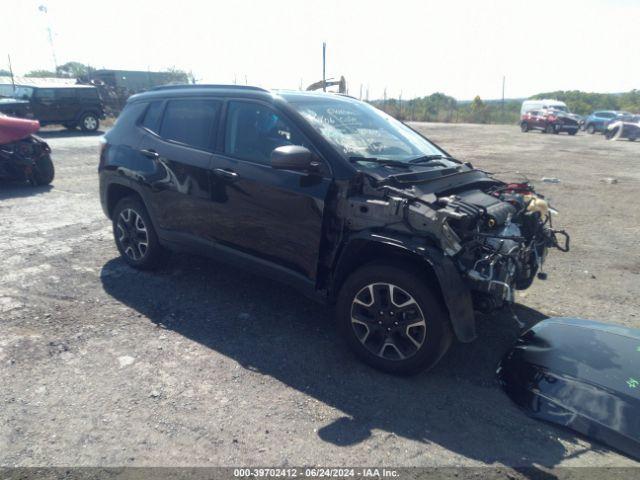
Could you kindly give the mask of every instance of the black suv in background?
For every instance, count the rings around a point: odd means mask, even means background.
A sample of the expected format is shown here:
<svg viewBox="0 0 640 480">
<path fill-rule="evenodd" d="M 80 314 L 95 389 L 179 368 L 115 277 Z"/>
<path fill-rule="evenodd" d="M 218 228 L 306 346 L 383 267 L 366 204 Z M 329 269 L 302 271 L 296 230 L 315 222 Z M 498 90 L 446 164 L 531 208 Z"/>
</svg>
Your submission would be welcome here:
<svg viewBox="0 0 640 480">
<path fill-rule="evenodd" d="M 91 132 L 98 130 L 100 119 L 105 117 L 102 103 L 96 88 L 88 85 L 67 85 L 63 86 L 34 87 L 30 86 L 16 86 L 13 98 L 6 98 L 0 99 L 0 112 L 10 116 L 35 119 L 39 121 L 41 126 L 53 124 L 61 124 L 70 130 L 79 127 L 84 131 Z"/>
<path fill-rule="evenodd" d="M 253 87 L 196 85 L 163 87 L 131 97 L 115 125 L 105 136 L 99 160 L 100 196 L 103 209 L 112 222 L 115 242 L 125 262 L 142 270 L 160 265 L 168 250 L 187 250 L 231 262 L 287 283 L 318 301 L 335 303 L 338 326 L 355 353 L 372 365 L 389 372 L 408 373 L 432 366 L 445 353 L 454 337 L 465 343 L 475 339 L 474 308 L 489 310 L 514 301 L 514 291 L 530 286 L 550 246 L 559 246 L 549 222 L 547 202 L 526 183 L 504 183 L 458 160 L 415 131 L 365 103 L 343 95 L 290 91 L 268 91 Z"/>
</svg>

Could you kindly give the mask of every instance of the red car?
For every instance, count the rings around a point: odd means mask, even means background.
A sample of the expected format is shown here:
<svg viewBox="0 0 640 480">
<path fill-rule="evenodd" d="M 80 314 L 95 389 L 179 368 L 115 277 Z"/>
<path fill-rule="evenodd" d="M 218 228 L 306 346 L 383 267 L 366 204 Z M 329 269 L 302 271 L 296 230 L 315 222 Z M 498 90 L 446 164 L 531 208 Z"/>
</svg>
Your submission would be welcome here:
<svg viewBox="0 0 640 480">
<path fill-rule="evenodd" d="M 54 179 L 54 166 L 50 155 L 51 151 L 47 143 L 33 134 L 41 127 L 37 120 L 33 120 L 11 117 L 0 114 L 0 180 L 29 182 L 33 185 L 47 185 Z"/>
<path fill-rule="evenodd" d="M 522 115 L 520 126 L 522 132 L 527 132 L 535 129 L 540 130 L 545 133 L 553 133 L 557 134 L 561 132 L 566 132 L 570 135 L 575 135 L 579 129 L 579 122 L 577 117 L 571 113 L 560 110 L 552 109 L 547 109 L 543 110 L 534 110 L 526 112 Z"/>
</svg>

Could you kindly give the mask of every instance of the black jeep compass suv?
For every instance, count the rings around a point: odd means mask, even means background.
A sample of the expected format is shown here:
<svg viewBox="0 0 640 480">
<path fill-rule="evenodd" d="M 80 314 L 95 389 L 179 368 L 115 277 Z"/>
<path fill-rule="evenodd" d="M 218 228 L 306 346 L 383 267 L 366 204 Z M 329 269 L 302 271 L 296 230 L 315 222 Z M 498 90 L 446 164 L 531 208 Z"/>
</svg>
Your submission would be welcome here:
<svg viewBox="0 0 640 480">
<path fill-rule="evenodd" d="M 290 284 L 317 300 L 334 303 L 340 330 L 354 351 L 371 365 L 390 372 L 409 373 L 433 366 L 446 351 L 454 337 L 465 343 L 475 339 L 474 308 L 490 309 L 513 302 L 514 290 L 527 288 L 540 268 L 550 246 L 560 247 L 550 224 L 548 203 L 526 183 L 504 183 L 459 161 L 415 131 L 365 103 L 343 95 L 289 91 L 269 91 L 253 87 L 196 85 L 163 87 L 131 97 L 112 130 L 105 135 L 99 162 L 101 203 L 112 223 L 116 245 L 127 264 L 143 269 L 156 267 L 170 249 L 188 250 L 238 264 Z"/>
</svg>

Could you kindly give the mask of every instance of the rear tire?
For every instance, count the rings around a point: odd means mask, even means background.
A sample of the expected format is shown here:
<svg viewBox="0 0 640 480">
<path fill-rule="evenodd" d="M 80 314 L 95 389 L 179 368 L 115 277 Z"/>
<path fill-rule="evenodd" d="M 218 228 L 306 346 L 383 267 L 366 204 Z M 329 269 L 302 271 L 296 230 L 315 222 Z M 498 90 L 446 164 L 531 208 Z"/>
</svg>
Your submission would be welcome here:
<svg viewBox="0 0 640 480">
<path fill-rule="evenodd" d="M 113 211 L 112 220 L 114 239 L 119 252 L 126 263 L 137 269 L 148 270 L 160 267 L 166 259 L 166 251 L 160 244 L 157 235 L 147 211 L 141 200 L 133 196 L 123 198 L 119 201 Z"/>
<path fill-rule="evenodd" d="M 568 134 L 572 136 L 576 135 L 577 131 L 578 130 L 570 130 L 569 129 Z"/>
<path fill-rule="evenodd" d="M 586 129 L 587 133 L 592 134 L 594 134 L 596 131 L 595 125 L 591 124 L 589 124 Z"/>
<path fill-rule="evenodd" d="M 83 132 L 92 132 L 96 131 L 99 127 L 99 119 L 95 114 L 91 113 L 87 113 L 82 116 L 80 120 L 80 126 Z"/>
<path fill-rule="evenodd" d="M 520 129 L 521 127 L 521 132 L 525 133 L 529 131 L 529 126 L 527 122 L 521 122 Z"/>
<path fill-rule="evenodd" d="M 376 262 L 363 266 L 350 275 L 341 288 L 336 307 L 336 316 L 340 333 L 357 356 L 374 368 L 393 374 L 413 374 L 433 367 L 449 348 L 453 337 L 449 317 L 438 299 L 422 278 L 421 273 L 412 267 L 397 264 Z"/>
<path fill-rule="evenodd" d="M 51 158 L 50 154 L 46 154 L 41 156 L 36 161 L 32 171 L 32 181 L 35 186 L 47 185 L 53 181 L 55 173 L 54 165 Z"/>
<path fill-rule="evenodd" d="M 557 133 L 553 125 L 551 124 L 547 124 L 545 128 L 545 133 L 549 134 L 556 133 Z"/>
</svg>

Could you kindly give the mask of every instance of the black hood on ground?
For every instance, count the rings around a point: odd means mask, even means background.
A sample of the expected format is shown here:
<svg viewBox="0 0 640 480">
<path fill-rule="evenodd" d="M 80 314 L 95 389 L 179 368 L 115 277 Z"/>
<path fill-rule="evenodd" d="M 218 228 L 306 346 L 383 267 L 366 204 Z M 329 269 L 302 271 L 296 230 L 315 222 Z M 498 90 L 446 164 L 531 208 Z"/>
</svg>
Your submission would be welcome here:
<svg viewBox="0 0 640 480">
<path fill-rule="evenodd" d="M 497 372 L 500 383 L 511 399 L 531 416 L 565 426 L 617 449 L 640 460 L 640 330 L 574 318 L 551 318 L 540 322 L 521 336 L 514 347 L 503 358 Z"/>
</svg>

